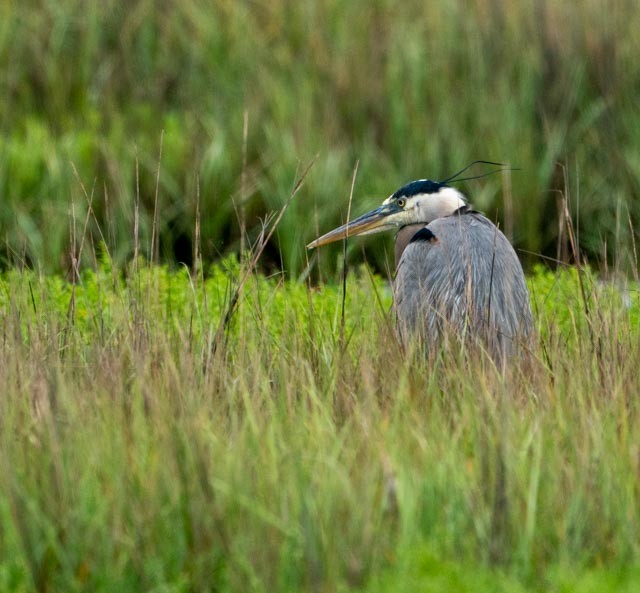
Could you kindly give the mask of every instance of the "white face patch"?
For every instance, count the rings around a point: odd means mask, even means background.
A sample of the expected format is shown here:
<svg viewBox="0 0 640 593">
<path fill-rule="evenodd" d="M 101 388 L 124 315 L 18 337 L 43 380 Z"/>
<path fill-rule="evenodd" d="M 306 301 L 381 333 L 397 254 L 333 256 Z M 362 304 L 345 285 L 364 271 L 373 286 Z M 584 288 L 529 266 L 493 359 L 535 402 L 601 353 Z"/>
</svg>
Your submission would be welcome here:
<svg viewBox="0 0 640 593">
<path fill-rule="evenodd" d="M 449 187 L 443 187 L 437 193 L 417 196 L 415 202 L 415 216 L 419 217 L 419 222 L 424 222 L 428 223 L 435 219 L 451 215 L 466 204 L 463 195 L 456 189 Z"/>
<path fill-rule="evenodd" d="M 389 217 L 389 223 L 397 226 L 401 226 L 416 223 L 428 223 L 438 218 L 451 215 L 466 204 L 464 197 L 457 189 L 449 187 L 442 187 L 438 192 L 430 193 L 422 193 L 407 197 L 402 197 L 394 199 L 392 195 L 382 203 L 386 205 L 400 200 L 404 200 L 405 204 L 402 211 Z"/>
<path fill-rule="evenodd" d="M 405 210 L 419 210 L 425 200 L 429 199 L 429 194 L 418 194 L 409 198 L 408 197 L 406 203 Z"/>
</svg>

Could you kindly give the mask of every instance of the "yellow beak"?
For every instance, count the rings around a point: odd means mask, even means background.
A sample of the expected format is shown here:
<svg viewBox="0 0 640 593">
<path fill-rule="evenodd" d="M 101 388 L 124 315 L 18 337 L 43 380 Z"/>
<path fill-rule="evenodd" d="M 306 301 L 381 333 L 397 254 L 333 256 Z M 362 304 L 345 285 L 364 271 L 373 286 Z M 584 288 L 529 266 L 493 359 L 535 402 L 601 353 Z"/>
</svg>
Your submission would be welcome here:
<svg viewBox="0 0 640 593">
<path fill-rule="evenodd" d="M 385 204 L 331 231 L 318 238 L 307 245 L 307 249 L 311 249 L 346 238 L 353 236 L 372 233 L 382 231 L 396 226 L 394 223 L 390 224 L 388 217 L 401 211 L 401 209 L 394 203 Z"/>
</svg>

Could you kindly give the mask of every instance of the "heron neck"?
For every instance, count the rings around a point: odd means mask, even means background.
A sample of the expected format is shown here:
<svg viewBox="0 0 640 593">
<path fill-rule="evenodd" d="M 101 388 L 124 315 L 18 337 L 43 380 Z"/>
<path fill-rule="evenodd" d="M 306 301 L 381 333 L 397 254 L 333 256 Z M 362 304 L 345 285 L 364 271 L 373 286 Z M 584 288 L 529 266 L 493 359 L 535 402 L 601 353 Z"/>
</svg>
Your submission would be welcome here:
<svg viewBox="0 0 640 593">
<path fill-rule="evenodd" d="M 423 223 L 419 224 L 412 224 L 401 227 L 396 235 L 395 242 L 395 267 L 397 268 L 401 258 L 402 254 L 416 232 L 423 228 L 426 224 Z"/>
</svg>

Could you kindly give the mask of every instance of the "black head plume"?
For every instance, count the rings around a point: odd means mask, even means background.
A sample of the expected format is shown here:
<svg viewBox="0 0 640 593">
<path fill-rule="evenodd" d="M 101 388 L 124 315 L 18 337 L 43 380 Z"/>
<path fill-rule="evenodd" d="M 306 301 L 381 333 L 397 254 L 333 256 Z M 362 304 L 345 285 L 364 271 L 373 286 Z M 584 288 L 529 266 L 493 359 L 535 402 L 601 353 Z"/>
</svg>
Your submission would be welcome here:
<svg viewBox="0 0 640 593">
<path fill-rule="evenodd" d="M 453 175 L 437 183 L 444 185 L 453 182 L 458 182 L 482 178 L 503 171 L 515 171 L 521 169 L 508 167 L 506 164 L 482 160 L 476 160 L 471 163 Z M 459 178 L 460 175 L 477 164 L 484 164 L 501 167 L 500 169 L 494 170 L 478 175 L 469 177 Z"/>
</svg>

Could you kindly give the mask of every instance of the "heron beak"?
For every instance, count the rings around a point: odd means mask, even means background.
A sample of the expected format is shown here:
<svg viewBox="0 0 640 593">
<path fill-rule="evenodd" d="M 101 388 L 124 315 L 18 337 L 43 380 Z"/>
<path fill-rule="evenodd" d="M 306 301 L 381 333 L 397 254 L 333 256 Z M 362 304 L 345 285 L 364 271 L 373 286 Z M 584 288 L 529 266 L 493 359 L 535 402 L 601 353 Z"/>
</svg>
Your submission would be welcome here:
<svg viewBox="0 0 640 593">
<path fill-rule="evenodd" d="M 395 227 L 396 223 L 391 223 L 389 217 L 403 210 L 394 203 L 389 204 L 385 204 L 329 232 L 313 241 L 307 245 L 307 249 L 311 249 L 346 238 L 357 235 L 373 233 Z"/>
</svg>

